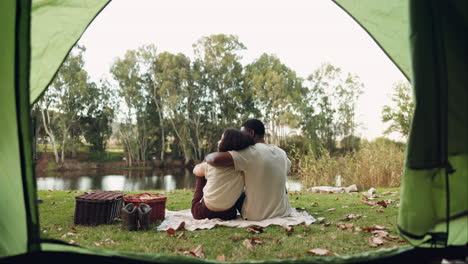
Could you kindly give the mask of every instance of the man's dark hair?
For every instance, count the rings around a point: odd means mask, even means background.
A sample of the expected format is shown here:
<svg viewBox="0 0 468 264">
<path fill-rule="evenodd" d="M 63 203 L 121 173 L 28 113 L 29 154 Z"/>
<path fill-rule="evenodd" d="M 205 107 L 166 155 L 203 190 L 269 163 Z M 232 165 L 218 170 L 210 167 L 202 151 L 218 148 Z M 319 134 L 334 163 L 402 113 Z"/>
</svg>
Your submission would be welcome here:
<svg viewBox="0 0 468 264">
<path fill-rule="evenodd" d="M 246 148 L 251 145 L 254 145 L 255 143 L 253 139 L 239 130 L 231 128 L 225 130 L 223 134 L 223 138 L 219 146 L 219 151 L 222 152 L 235 150 L 234 151 L 240 150 Z"/>
<path fill-rule="evenodd" d="M 265 134 L 265 127 L 264 125 L 260 120 L 256 119 L 252 119 L 245 121 L 242 125 L 242 126 L 247 129 L 253 130 L 255 134 L 254 136 L 256 136 L 260 138 L 263 138 Z"/>
</svg>

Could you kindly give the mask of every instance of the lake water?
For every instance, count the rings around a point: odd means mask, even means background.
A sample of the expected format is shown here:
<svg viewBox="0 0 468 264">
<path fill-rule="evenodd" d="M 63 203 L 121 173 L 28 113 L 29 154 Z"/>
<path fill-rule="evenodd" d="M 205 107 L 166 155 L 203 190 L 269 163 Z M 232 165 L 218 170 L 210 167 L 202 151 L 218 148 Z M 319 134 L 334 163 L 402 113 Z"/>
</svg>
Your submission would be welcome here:
<svg viewBox="0 0 468 264">
<path fill-rule="evenodd" d="M 82 170 L 58 172 L 51 172 L 37 175 L 37 190 L 95 190 L 116 191 L 163 190 L 167 191 L 179 189 L 193 189 L 195 186 L 195 177 L 189 169 L 182 168 L 177 169 L 163 170 L 159 169 L 151 170 L 120 170 L 116 169 L 106 170 Z M 300 181 L 292 179 L 288 179 L 286 188 L 290 191 L 300 191 L 302 188 Z"/>
</svg>

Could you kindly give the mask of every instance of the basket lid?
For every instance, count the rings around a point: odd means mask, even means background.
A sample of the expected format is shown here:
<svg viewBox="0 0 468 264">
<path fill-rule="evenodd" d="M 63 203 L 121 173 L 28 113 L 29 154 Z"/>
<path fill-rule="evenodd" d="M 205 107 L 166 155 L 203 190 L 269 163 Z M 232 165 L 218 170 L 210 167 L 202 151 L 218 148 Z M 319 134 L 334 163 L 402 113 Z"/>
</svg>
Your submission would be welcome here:
<svg viewBox="0 0 468 264">
<path fill-rule="evenodd" d="M 107 201 L 111 201 L 124 196 L 126 194 L 122 193 L 118 193 L 109 191 L 102 191 L 98 190 L 98 191 L 85 192 L 85 193 L 75 197 L 75 199 L 80 200 L 90 200 Z"/>
<path fill-rule="evenodd" d="M 124 201 L 127 202 L 141 202 L 160 201 L 164 201 L 168 198 L 158 193 L 141 193 L 139 194 L 131 195 L 127 195 L 123 197 Z"/>
</svg>

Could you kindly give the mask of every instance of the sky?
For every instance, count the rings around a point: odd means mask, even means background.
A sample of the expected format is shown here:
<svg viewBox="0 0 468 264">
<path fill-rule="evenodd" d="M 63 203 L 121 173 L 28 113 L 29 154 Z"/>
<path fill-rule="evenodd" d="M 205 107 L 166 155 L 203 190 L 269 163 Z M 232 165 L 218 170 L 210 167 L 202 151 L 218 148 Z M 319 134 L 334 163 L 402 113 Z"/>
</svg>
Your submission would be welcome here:
<svg viewBox="0 0 468 264">
<path fill-rule="evenodd" d="M 381 122 L 382 106 L 391 104 L 392 85 L 399 80 L 406 80 L 404 76 L 364 30 L 358 25 L 343 11 L 330 0 L 239 0 L 235 1 L 217 0 L 165 0 L 113 0 L 90 25 L 78 43 L 86 46 L 85 61 L 86 69 L 94 80 L 104 77 L 110 78 L 109 69 L 115 58 L 123 56 L 127 50 L 136 49 L 141 45 L 153 43 L 157 46 L 159 52 L 183 53 L 193 58 L 192 44 L 202 37 L 220 33 L 237 35 L 247 49 L 240 53 L 243 57 L 242 62 L 245 66 L 263 53 L 274 54 L 286 65 L 302 77 L 306 78 L 323 63 L 327 62 L 339 67 L 345 72 L 350 72 L 359 76 L 364 85 L 364 94 L 359 98 L 356 121 L 362 124 L 357 131 L 358 136 L 371 139 L 381 136 L 387 126 Z M 394 133 L 390 138 L 401 140 Z"/>
</svg>

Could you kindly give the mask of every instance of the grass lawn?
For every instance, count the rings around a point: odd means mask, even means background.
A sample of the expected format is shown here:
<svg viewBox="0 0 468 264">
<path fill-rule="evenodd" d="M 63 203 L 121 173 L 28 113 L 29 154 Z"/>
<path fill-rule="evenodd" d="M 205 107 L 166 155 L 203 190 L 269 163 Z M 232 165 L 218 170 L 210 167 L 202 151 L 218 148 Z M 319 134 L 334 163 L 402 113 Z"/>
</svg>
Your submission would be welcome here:
<svg viewBox="0 0 468 264">
<path fill-rule="evenodd" d="M 290 193 L 290 200 L 292 206 L 308 212 L 316 218 L 323 217 L 323 222 L 309 225 L 294 226 L 294 232 L 287 232 L 283 227 L 273 226 L 265 228 L 264 232 L 257 234 L 247 232 L 245 228 L 232 228 L 218 227 L 211 230 L 193 231 L 177 231 L 176 236 L 184 232 L 180 237 L 170 236 L 165 232 L 151 230 L 132 232 L 122 230 L 118 220 L 110 225 L 103 225 L 91 227 L 78 225 L 74 225 L 73 221 L 75 202 L 74 197 L 84 192 L 82 191 L 39 191 L 37 196 L 45 201 L 39 205 L 41 230 L 42 237 L 58 239 L 90 248 L 99 248 L 129 252 L 152 253 L 162 253 L 174 255 L 183 255 L 201 245 L 206 259 L 215 259 L 224 255 L 225 261 L 259 260 L 293 258 L 299 258 L 308 256 L 308 250 L 319 248 L 329 250 L 332 254 L 349 255 L 386 248 L 406 245 L 400 238 L 382 239 L 383 244 L 372 247 L 369 240 L 373 235 L 367 231 L 363 231 L 358 227 L 366 227 L 377 225 L 386 227 L 389 235 L 398 237 L 396 225 L 399 200 L 399 193 L 382 193 L 399 191 L 398 187 L 389 189 L 378 189 L 376 194 L 381 196 L 370 202 L 386 200 L 388 204 L 386 208 L 379 205 L 372 206 L 359 202 L 365 198 L 361 193 L 347 194 L 314 194 L 303 191 Z M 189 209 L 193 191 L 189 190 L 178 190 L 164 193 L 168 196 L 166 207 L 170 210 Z M 253 247 L 247 248 L 244 241 L 252 238 L 260 238 L 251 240 Z M 360 218 L 345 219 L 349 214 L 360 215 Z M 123 192 L 129 194 L 142 193 L 138 192 Z"/>
</svg>

